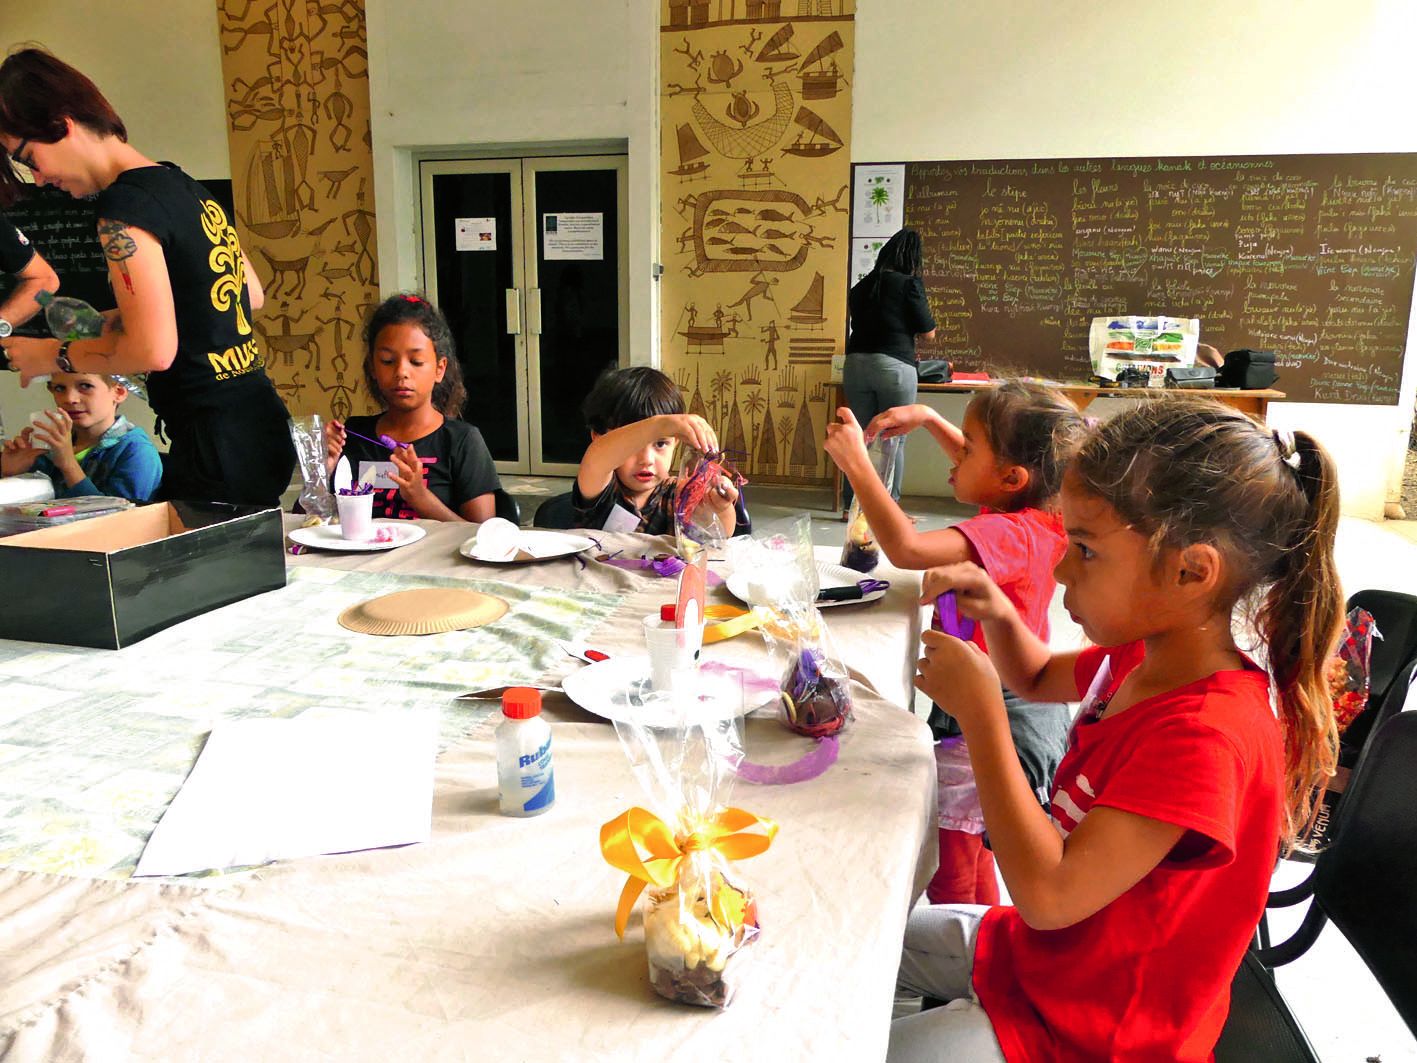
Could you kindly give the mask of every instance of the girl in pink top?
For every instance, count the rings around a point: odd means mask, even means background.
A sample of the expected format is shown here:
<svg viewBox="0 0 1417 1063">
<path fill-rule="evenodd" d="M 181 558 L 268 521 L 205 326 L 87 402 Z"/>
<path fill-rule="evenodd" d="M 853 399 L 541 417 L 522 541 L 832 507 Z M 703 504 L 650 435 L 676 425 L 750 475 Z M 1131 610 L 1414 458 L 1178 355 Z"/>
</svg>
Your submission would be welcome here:
<svg viewBox="0 0 1417 1063">
<path fill-rule="evenodd" d="M 1052 571 L 1067 547 L 1055 503 L 1066 458 L 1084 430 L 1078 410 L 1057 392 L 1028 382 L 1010 381 L 974 396 L 959 428 L 925 405 L 893 408 L 877 416 L 863 433 L 847 409 L 838 411 L 843 424 L 828 426 L 826 448 L 852 484 L 882 551 L 897 568 L 918 569 L 965 561 L 980 565 L 1011 601 L 1032 633 L 1048 640 L 1048 609 L 1056 586 Z M 929 721 L 936 738 L 939 865 L 926 890 L 931 903 L 999 903 L 994 857 L 983 843 L 984 823 L 964 738 L 949 712 L 948 695 L 933 706 Z M 921 532 L 888 493 L 867 458 L 866 440 L 904 434 L 920 426 L 928 429 L 955 465 L 949 478 L 959 502 L 981 506 L 980 514 L 948 528 Z M 1011 691 L 1003 692 L 1017 757 L 1040 803 L 1046 803 L 1057 764 L 1063 755 L 1072 715 L 1065 704 L 1028 702 Z M 984 633 L 978 630 L 974 641 L 985 650 Z"/>
<path fill-rule="evenodd" d="M 1096 647 L 1079 652 L 1051 653 L 982 570 L 964 563 L 932 576 L 927 592 L 955 589 L 962 612 L 983 621 L 991 651 L 929 632 L 917 684 L 928 693 L 947 693 L 966 737 L 992 845 L 1014 906 L 988 909 L 944 906 L 916 909 L 907 928 L 900 983 L 955 1004 L 897 1021 L 892 1030 L 892 1059 L 1208 1061 L 1228 1014 L 1230 983 L 1264 908 L 1274 861 L 1308 817 L 1312 786 L 1333 773 L 1337 737 L 1323 669 L 1340 631 L 1344 601 L 1332 560 L 1339 501 L 1333 461 L 1310 436 L 1279 434 L 1216 402 L 1179 398 L 1144 403 L 1092 432 L 1065 475 L 1061 503 L 1070 548 L 1057 570 L 1067 608 Z M 1029 697 L 1082 699 L 1084 705 L 1057 774 L 1051 816 L 1038 808 L 1017 765 L 998 689 L 1000 680 Z M 1255 606 L 1254 624 L 1266 647 L 1268 673 L 1237 647 L 1231 621 L 1240 605 Z M 1270 681 L 1277 690 L 1278 716 L 1270 705 Z"/>
</svg>

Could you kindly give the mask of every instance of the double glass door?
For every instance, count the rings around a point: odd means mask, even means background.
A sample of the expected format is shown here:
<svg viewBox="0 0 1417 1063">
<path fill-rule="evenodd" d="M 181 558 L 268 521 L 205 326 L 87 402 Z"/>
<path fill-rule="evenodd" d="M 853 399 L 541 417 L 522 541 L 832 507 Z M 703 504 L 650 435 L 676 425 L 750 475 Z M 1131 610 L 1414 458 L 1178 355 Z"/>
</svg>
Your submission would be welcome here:
<svg viewBox="0 0 1417 1063">
<path fill-rule="evenodd" d="M 423 270 L 427 292 L 449 319 L 469 395 L 462 416 L 480 429 L 500 472 L 573 476 L 589 439 L 579 406 L 604 368 L 628 362 L 626 239 L 626 160 L 623 155 L 421 162 Z"/>
</svg>

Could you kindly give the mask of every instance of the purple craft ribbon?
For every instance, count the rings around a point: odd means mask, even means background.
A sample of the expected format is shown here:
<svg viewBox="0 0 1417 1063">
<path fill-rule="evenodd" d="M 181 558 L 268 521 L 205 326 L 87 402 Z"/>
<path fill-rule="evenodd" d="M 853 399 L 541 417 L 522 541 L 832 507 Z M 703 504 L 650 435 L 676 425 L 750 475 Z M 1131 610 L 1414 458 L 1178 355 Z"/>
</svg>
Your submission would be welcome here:
<svg viewBox="0 0 1417 1063">
<path fill-rule="evenodd" d="M 347 434 L 352 435 L 365 441 L 379 446 L 383 446 L 392 451 L 403 445 L 386 434 L 381 434 L 378 439 L 374 439 L 368 436 L 349 430 L 346 426 L 345 430 Z"/>
<path fill-rule="evenodd" d="M 766 765 L 743 761 L 737 765 L 736 774 L 747 782 L 760 785 L 783 785 L 807 781 L 823 774 L 837 761 L 839 750 L 839 738 L 835 735 L 815 740 L 813 748 L 796 761 L 782 765 Z"/>
<path fill-rule="evenodd" d="M 946 591 L 937 598 L 937 613 L 942 631 L 964 641 L 972 641 L 977 625 L 976 620 L 959 615 L 955 591 Z"/>
<path fill-rule="evenodd" d="M 890 581 L 880 579 L 866 578 L 858 581 L 857 585 L 863 595 L 867 595 L 888 590 L 890 586 Z"/>
</svg>

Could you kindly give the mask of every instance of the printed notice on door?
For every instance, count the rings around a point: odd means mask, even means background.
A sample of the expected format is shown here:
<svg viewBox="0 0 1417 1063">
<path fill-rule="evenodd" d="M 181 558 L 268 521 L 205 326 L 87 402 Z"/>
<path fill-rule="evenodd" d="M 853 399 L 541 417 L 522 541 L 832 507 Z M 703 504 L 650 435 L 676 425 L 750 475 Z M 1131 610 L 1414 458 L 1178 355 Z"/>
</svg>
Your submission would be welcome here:
<svg viewBox="0 0 1417 1063">
<path fill-rule="evenodd" d="M 544 256 L 546 260 L 587 260 L 598 261 L 604 259 L 604 214 L 599 212 L 543 213 L 543 240 Z"/>
<path fill-rule="evenodd" d="M 455 218 L 455 245 L 457 251 L 496 251 L 496 218 Z"/>
</svg>

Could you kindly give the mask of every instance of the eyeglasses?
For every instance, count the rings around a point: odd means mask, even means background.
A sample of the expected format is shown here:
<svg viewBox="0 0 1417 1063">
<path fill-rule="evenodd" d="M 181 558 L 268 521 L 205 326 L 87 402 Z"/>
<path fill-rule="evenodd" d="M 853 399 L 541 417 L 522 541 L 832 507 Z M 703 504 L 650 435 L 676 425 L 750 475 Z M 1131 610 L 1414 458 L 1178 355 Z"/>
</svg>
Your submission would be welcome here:
<svg viewBox="0 0 1417 1063">
<path fill-rule="evenodd" d="M 10 154 L 11 159 L 32 170 L 35 169 L 34 162 L 24 154 L 30 143 L 30 139 L 26 138 L 21 140 L 20 142 Z"/>
</svg>

